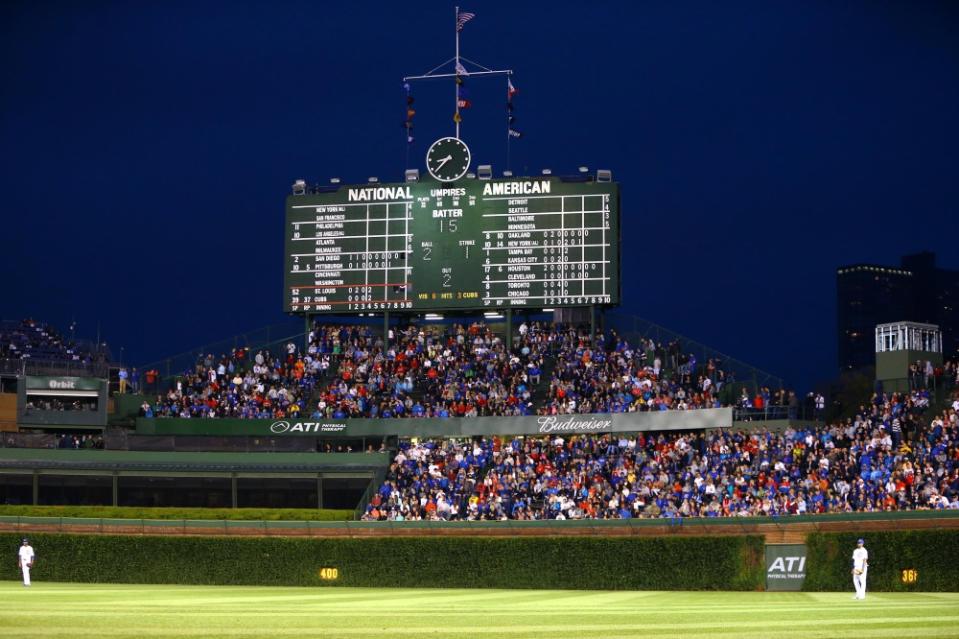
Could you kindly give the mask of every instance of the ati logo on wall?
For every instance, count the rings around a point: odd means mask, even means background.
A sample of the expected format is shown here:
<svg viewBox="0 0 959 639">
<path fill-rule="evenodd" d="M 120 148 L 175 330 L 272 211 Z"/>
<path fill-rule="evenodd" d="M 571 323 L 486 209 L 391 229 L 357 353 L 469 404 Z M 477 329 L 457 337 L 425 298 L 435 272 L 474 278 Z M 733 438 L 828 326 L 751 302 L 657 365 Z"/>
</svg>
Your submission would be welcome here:
<svg viewBox="0 0 959 639">
<path fill-rule="evenodd" d="M 805 544 L 786 544 L 778 545 L 774 544 L 765 546 L 766 570 L 766 590 L 801 590 L 806 574 L 806 562 L 807 554 Z"/>
<path fill-rule="evenodd" d="M 772 564 L 767 571 L 769 579 L 799 579 L 804 578 L 806 556 L 788 556 L 775 558 Z"/>
<path fill-rule="evenodd" d="M 270 430 L 275 434 L 310 433 L 339 433 L 345 431 L 346 427 L 345 423 L 304 422 L 276 421 L 270 426 Z"/>
</svg>

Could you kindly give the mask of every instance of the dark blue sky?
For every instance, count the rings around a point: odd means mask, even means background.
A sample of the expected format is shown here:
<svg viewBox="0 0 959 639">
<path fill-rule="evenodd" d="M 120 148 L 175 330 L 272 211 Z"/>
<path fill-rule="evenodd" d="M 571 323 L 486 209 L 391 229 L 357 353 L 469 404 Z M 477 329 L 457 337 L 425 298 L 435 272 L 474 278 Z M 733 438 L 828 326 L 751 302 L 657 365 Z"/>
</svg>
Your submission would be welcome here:
<svg viewBox="0 0 959 639">
<path fill-rule="evenodd" d="M 959 5 L 947 2 L 553 3 L 478 2 L 462 7 L 478 16 L 463 29 L 463 55 L 491 67 L 515 69 L 517 127 L 525 137 L 511 146 L 513 171 L 573 173 L 578 165 L 612 169 L 622 188 L 626 309 L 784 377 L 803 389 L 835 372 L 835 267 L 848 262 L 897 263 L 901 254 L 926 249 L 938 252 L 940 264 L 959 269 L 954 249 L 959 232 Z M 427 70 L 453 56 L 452 3 L 199 2 L 7 2 L 0 5 L 0 188 L 2 196 L 0 317 L 42 317 L 64 326 L 75 316 L 79 334 L 94 336 L 98 321 L 106 340 L 140 363 L 281 320 L 283 202 L 293 179 L 400 180 L 406 164 L 401 77 Z M 506 168 L 502 80 L 468 81 L 474 108 L 466 113 L 461 136 L 471 145 L 475 162 Z M 415 86 L 417 130 L 409 164 L 419 167 L 429 141 L 452 132 L 451 84 L 438 80 Z"/>
</svg>

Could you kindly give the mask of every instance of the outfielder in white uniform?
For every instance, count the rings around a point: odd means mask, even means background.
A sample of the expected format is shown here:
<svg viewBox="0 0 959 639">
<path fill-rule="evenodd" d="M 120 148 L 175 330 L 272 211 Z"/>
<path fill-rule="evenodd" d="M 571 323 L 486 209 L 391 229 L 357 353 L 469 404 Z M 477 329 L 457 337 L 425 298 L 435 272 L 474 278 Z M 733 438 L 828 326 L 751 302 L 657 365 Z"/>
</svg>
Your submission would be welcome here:
<svg viewBox="0 0 959 639">
<path fill-rule="evenodd" d="M 868 567 L 868 552 L 864 547 L 864 540 L 860 538 L 857 542 L 857 547 L 854 551 L 852 556 L 853 562 L 853 580 L 856 592 L 855 599 L 860 600 L 865 598 Z"/>
<path fill-rule="evenodd" d="M 24 538 L 18 554 L 18 567 L 21 568 L 23 576 L 23 586 L 28 587 L 31 585 L 30 570 L 32 568 L 35 556 L 35 553 L 27 538 Z"/>
</svg>

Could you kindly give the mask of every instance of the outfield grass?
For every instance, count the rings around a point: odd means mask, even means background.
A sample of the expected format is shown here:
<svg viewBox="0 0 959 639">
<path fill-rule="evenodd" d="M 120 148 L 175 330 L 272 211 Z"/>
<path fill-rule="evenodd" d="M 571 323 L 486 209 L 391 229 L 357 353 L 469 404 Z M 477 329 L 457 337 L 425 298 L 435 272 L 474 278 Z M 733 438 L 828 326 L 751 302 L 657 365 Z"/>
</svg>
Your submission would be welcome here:
<svg viewBox="0 0 959 639">
<path fill-rule="evenodd" d="M 194 638 L 329 638 L 436 637 L 613 639 L 617 637 L 754 638 L 818 637 L 867 639 L 874 637 L 959 637 L 959 594 L 870 594 L 866 601 L 853 601 L 851 593 L 584 592 L 576 591 L 220 587 L 35 583 L 29 590 L 18 583 L 0 581 L 0 637 L 96 637 L 150 639 L 161 637 Z"/>
</svg>

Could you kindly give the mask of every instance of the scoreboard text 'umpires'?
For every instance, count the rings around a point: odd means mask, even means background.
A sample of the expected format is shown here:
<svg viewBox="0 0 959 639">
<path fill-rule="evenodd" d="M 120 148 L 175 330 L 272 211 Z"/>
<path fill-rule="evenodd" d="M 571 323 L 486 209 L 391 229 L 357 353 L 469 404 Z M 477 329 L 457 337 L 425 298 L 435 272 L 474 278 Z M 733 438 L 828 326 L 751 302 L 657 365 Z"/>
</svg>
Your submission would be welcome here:
<svg viewBox="0 0 959 639">
<path fill-rule="evenodd" d="M 345 185 L 332 192 L 287 197 L 285 236 L 285 311 L 308 313 L 395 310 L 496 309 L 619 304 L 619 187 L 613 182 L 566 182 L 554 177 L 486 181 L 470 179 L 449 183 L 429 181 L 402 184 Z"/>
</svg>

